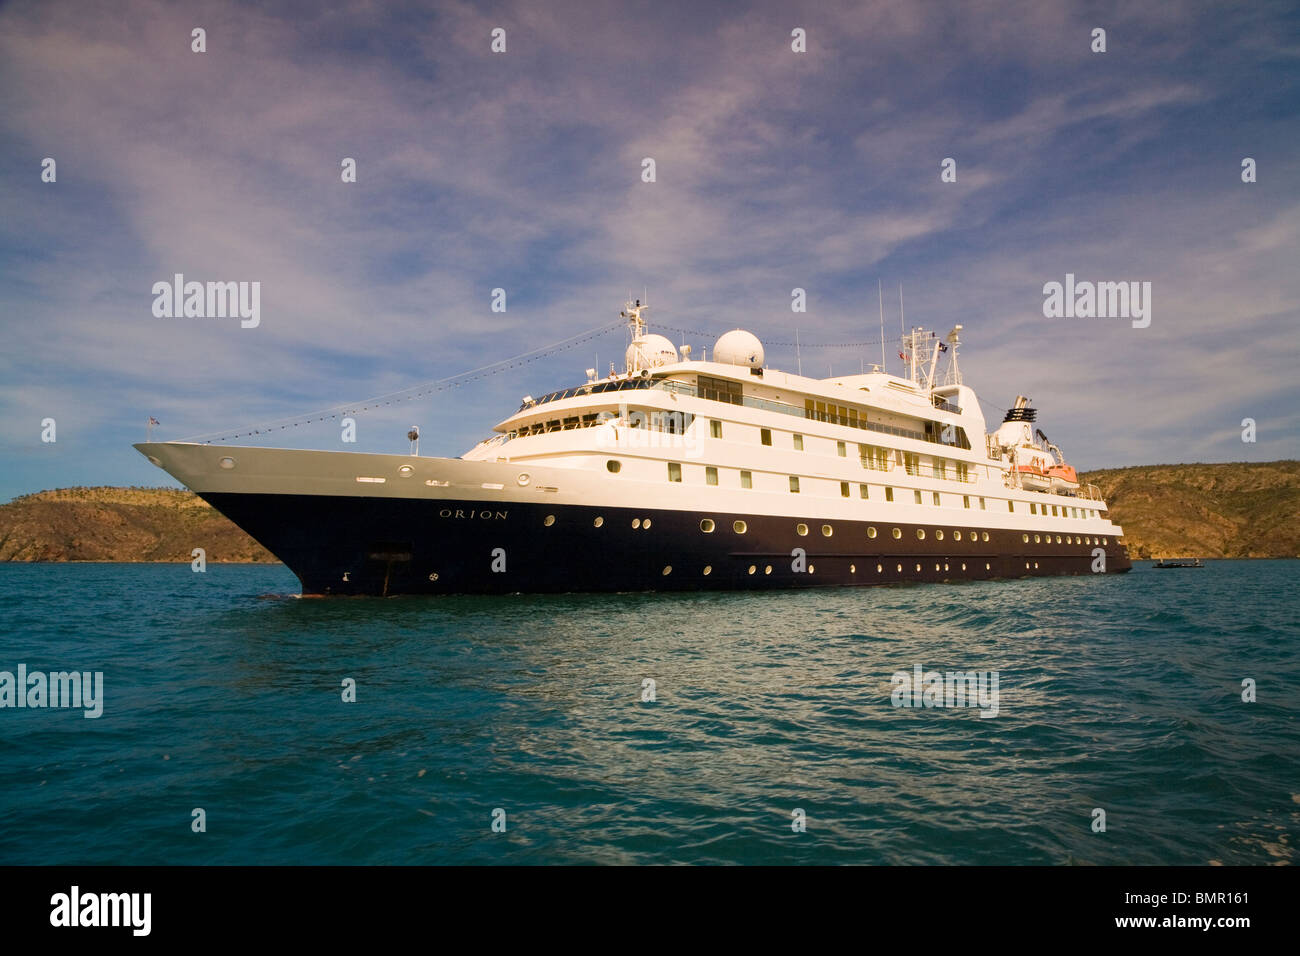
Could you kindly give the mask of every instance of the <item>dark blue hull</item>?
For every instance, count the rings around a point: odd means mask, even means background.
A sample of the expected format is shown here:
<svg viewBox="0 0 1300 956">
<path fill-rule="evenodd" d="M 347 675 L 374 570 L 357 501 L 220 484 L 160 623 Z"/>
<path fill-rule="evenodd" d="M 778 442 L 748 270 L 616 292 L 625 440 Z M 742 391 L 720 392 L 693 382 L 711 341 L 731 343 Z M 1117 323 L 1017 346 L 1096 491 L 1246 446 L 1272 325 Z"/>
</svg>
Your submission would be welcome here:
<svg viewBox="0 0 1300 956">
<path fill-rule="evenodd" d="M 384 498 L 209 493 L 201 496 L 260 542 L 300 578 L 304 595 L 352 595 L 679 590 L 734 590 L 892 584 L 1095 573 L 1094 544 L 1024 543 L 1020 531 L 988 529 L 989 540 L 971 540 L 973 526 L 835 521 L 829 537 L 822 534 L 823 519 L 673 512 L 512 502 L 497 506 L 485 503 Z M 1132 568 L 1125 548 L 1109 537 L 1105 549 L 1105 573 L 1125 572 Z M 701 530 L 705 520 L 714 522 L 711 533 Z M 734 530 L 737 520 L 745 523 L 744 534 Z M 807 524 L 807 535 L 797 534 L 799 523 Z M 868 538 L 867 526 L 875 526 L 877 537 Z"/>
</svg>

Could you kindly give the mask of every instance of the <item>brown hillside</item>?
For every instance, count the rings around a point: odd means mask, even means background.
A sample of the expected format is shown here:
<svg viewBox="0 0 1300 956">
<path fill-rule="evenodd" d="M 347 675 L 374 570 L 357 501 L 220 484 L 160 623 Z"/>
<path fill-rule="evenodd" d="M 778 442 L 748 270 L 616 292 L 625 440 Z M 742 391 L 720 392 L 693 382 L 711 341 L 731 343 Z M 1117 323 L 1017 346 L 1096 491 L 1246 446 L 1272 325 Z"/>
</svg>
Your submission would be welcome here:
<svg viewBox="0 0 1300 956">
<path fill-rule="evenodd" d="M 24 496 L 0 507 L 0 561 L 28 561 L 190 562 L 193 548 L 203 547 L 209 562 L 274 562 L 273 556 L 192 492 L 171 489 L 98 487 L 61 489 Z"/>
<path fill-rule="evenodd" d="M 1080 479 L 1098 485 L 1111 508 L 1111 518 L 1123 526 L 1126 543 L 1135 557 L 1183 556 L 1249 558 L 1300 556 L 1300 461 L 1280 461 L 1263 463 L 1195 464 L 1144 466 L 1091 472 Z"/>
</svg>

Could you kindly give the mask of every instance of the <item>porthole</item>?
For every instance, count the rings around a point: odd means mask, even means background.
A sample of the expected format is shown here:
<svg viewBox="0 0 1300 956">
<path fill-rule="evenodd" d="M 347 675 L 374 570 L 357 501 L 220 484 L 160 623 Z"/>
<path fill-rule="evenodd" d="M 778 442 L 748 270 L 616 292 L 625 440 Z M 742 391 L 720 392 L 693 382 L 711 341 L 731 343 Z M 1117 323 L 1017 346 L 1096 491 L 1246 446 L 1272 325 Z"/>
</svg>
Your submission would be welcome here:
<svg viewBox="0 0 1300 956">
<path fill-rule="evenodd" d="M 922 569 L 922 568 L 921 564 L 917 563 L 915 566 L 915 570 L 919 573 Z"/>
<path fill-rule="evenodd" d="M 1056 535 L 1055 540 L 1057 544 L 1061 544 L 1062 542 L 1062 538 L 1060 535 Z"/>
<path fill-rule="evenodd" d="M 597 516 L 593 522 L 593 527 L 599 528 L 603 526 L 604 521 L 602 516 Z"/>
<path fill-rule="evenodd" d="M 806 572 L 811 575 L 811 574 L 815 573 L 815 566 L 810 563 Z"/>
<path fill-rule="evenodd" d="M 745 521 L 741 520 L 737 520 L 733 522 L 733 529 L 736 534 L 744 534 L 747 530 L 747 525 Z"/>
<path fill-rule="evenodd" d="M 547 515 L 544 520 L 544 525 L 548 527 L 552 526 L 556 520 L 554 515 Z"/>
<path fill-rule="evenodd" d="M 530 476 L 526 473 L 522 473 L 517 476 L 517 483 L 522 487 L 527 486 L 530 481 Z"/>
<path fill-rule="evenodd" d="M 877 529 L 873 526 L 869 526 L 867 529 L 867 534 L 868 538 L 873 539 L 877 536 Z"/>
<path fill-rule="evenodd" d="M 663 568 L 662 575 L 667 576 L 671 574 L 672 570 L 671 564 Z"/>
<path fill-rule="evenodd" d="M 883 565 L 878 563 L 877 566 L 877 572 L 882 574 L 883 570 Z"/>
<path fill-rule="evenodd" d="M 606 461 L 606 467 L 608 472 L 615 474 L 619 473 L 621 470 L 621 461 L 611 459 Z"/>
<path fill-rule="evenodd" d="M 220 468 L 228 470 L 233 469 L 237 463 L 233 457 L 226 456 L 221 458 L 219 462 Z M 161 463 L 155 459 L 150 459 L 157 464 Z"/>
<path fill-rule="evenodd" d="M 940 565 L 936 563 L 935 568 L 935 569 L 937 573 L 940 569 Z M 943 570 L 947 570 L 947 566 L 945 565 Z"/>
<path fill-rule="evenodd" d="M 935 534 L 937 540 L 944 540 L 944 533 L 942 529 L 936 529 Z"/>
<path fill-rule="evenodd" d="M 769 576 L 772 572 L 772 565 L 766 565 L 764 569 L 764 574 Z"/>
<path fill-rule="evenodd" d="M 916 528 L 916 536 L 919 540 L 923 540 L 925 537 L 925 530 L 922 528 Z"/>
<path fill-rule="evenodd" d="M 954 530 L 954 541 L 962 541 L 962 532 L 959 530 Z"/>
<path fill-rule="evenodd" d="M 702 575 L 707 576 L 711 574 L 712 568 L 710 565 L 706 565 L 703 569 Z"/>
<path fill-rule="evenodd" d="M 903 568 L 900 562 L 896 567 L 896 571 L 900 573 L 902 572 Z"/>
<path fill-rule="evenodd" d="M 631 523 L 634 530 L 640 528 L 641 522 L 639 518 L 634 518 Z"/>
<path fill-rule="evenodd" d="M 985 566 L 987 572 L 987 570 L 991 570 L 991 566 L 988 562 Z"/>
<path fill-rule="evenodd" d="M 1101 540 L 1102 547 L 1107 545 L 1107 540 L 1104 536 Z"/>
<path fill-rule="evenodd" d="M 1041 537 L 1039 534 L 1035 534 L 1034 537 L 1034 543 L 1041 543 Z"/>
<path fill-rule="evenodd" d="M 1026 561 L 1025 566 L 1025 567 L 1027 571 L 1030 567 L 1030 563 Z"/>
<path fill-rule="evenodd" d="M 796 533 L 800 536 L 806 536 L 808 533 L 808 526 L 804 523 L 798 523 L 796 526 Z"/>
<path fill-rule="evenodd" d="M 962 571 L 966 571 L 967 567 L 965 563 L 961 563 L 961 569 Z"/>
<path fill-rule="evenodd" d="M 1067 535 L 1065 539 L 1065 543 L 1068 545 L 1072 544 L 1073 542 L 1072 536 L 1068 535 Z"/>
<path fill-rule="evenodd" d="M 1083 542 L 1087 545 L 1091 545 L 1091 538 L 1090 536 L 1086 536 L 1083 540 Z"/>
<path fill-rule="evenodd" d="M 409 465 L 403 465 L 398 468 L 399 476 L 407 478 L 411 477 L 414 471 L 413 467 Z"/>
<path fill-rule="evenodd" d="M 431 572 L 428 577 L 429 581 L 434 582 L 438 580 L 439 576 L 437 572 Z"/>
<path fill-rule="evenodd" d="M 831 525 L 827 524 L 823 524 L 821 528 L 821 532 L 823 536 L 827 537 L 831 537 L 833 533 L 833 529 Z"/>
<path fill-rule="evenodd" d="M 856 568 L 855 564 L 850 563 L 850 570 L 851 574 L 855 574 L 856 572 Z"/>
<path fill-rule="evenodd" d="M 1029 536 L 1026 532 L 1025 534 L 1022 534 L 1022 539 L 1023 543 L 1028 543 L 1029 541 Z"/>
<path fill-rule="evenodd" d="M 897 527 L 893 528 L 891 533 L 893 538 L 896 540 L 901 538 L 901 530 Z"/>
<path fill-rule="evenodd" d="M 748 575 L 752 575 L 756 573 L 756 566 L 750 565 L 748 568 Z"/>
<path fill-rule="evenodd" d="M 1034 561 L 1033 565 L 1034 569 L 1038 569 L 1039 567 L 1039 563 Z"/>
<path fill-rule="evenodd" d="M 647 518 L 642 521 L 642 530 L 648 530 L 651 526 L 651 519 Z"/>
<path fill-rule="evenodd" d="M 700 520 L 700 530 L 705 533 L 710 533 L 714 531 L 715 527 L 715 523 L 712 519 L 707 518 Z"/>
<path fill-rule="evenodd" d="M 985 543 L 989 541 L 989 533 L 986 531 L 982 533 L 982 539 Z"/>
</svg>

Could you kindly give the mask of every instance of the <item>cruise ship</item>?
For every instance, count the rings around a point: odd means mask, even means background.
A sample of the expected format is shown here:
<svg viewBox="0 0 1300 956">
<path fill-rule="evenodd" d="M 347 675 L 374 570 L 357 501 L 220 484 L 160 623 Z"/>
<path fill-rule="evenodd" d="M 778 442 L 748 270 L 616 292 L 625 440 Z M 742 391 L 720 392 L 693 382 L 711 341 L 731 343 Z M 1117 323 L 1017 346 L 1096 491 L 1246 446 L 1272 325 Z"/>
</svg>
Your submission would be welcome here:
<svg viewBox="0 0 1300 956">
<path fill-rule="evenodd" d="M 1036 409 L 1021 395 L 992 431 L 958 368 L 961 325 L 943 337 L 916 327 L 902 339 L 903 376 L 873 365 L 870 372 L 819 379 L 767 368 L 762 342 L 745 329 L 728 331 L 697 357 L 646 327 L 646 306 L 633 299 L 621 313 L 632 335 L 624 368 L 535 398 L 529 396 L 481 442 L 458 458 L 149 441 L 134 447 L 254 537 L 298 576 L 304 596 L 800 588 L 1122 573 L 1132 567 L 1121 535 L 1096 487 L 1081 484 L 1060 450 L 1036 426 Z"/>
</svg>

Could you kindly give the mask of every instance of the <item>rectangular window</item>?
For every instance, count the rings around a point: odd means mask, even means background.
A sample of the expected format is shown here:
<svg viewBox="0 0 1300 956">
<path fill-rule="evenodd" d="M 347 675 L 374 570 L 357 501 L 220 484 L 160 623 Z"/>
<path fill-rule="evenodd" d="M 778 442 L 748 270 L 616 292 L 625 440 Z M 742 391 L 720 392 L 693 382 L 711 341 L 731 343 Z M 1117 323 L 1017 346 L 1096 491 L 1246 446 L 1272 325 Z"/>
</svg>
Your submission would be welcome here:
<svg viewBox="0 0 1300 956">
<path fill-rule="evenodd" d="M 799 434 L 795 434 L 793 437 L 793 444 L 794 450 L 798 450 L 800 451 L 804 450 L 803 436 Z"/>
<path fill-rule="evenodd" d="M 1051 508 L 1052 516 L 1058 516 L 1058 508 L 1054 504 Z"/>
<path fill-rule="evenodd" d="M 970 496 L 963 496 L 963 506 L 966 510 L 970 508 Z"/>
<path fill-rule="evenodd" d="M 980 497 L 979 500 L 980 510 L 986 510 L 986 505 L 984 497 Z"/>
<path fill-rule="evenodd" d="M 1037 514 L 1037 505 L 1031 502 L 1030 507 L 1030 511 L 1031 515 Z"/>
<path fill-rule="evenodd" d="M 939 507 L 941 503 L 940 500 L 940 492 L 933 492 L 933 506 Z"/>
<path fill-rule="evenodd" d="M 700 397 L 707 399 L 738 405 L 743 405 L 743 390 L 740 383 L 703 376 L 698 377 L 698 390 Z"/>
<path fill-rule="evenodd" d="M 869 490 L 867 484 L 859 484 L 859 491 L 861 499 L 868 499 L 869 495 Z"/>
<path fill-rule="evenodd" d="M 920 475 L 920 459 L 918 454 L 910 452 L 904 452 L 903 454 L 906 473 L 910 475 Z"/>
<path fill-rule="evenodd" d="M 920 490 L 914 490 L 914 503 L 918 505 L 922 504 L 922 494 Z"/>
<path fill-rule="evenodd" d="M 887 502 L 894 502 L 893 487 L 885 487 L 885 497 Z"/>
<path fill-rule="evenodd" d="M 714 486 L 718 485 L 718 469 L 713 466 L 706 466 L 706 484 L 709 485 Z"/>
<path fill-rule="evenodd" d="M 956 476 L 957 480 L 964 482 L 968 482 L 968 466 L 964 463 L 956 463 L 955 468 Z"/>
<path fill-rule="evenodd" d="M 1014 512 L 1014 502 L 1008 499 L 1008 508 L 1009 512 Z"/>
<path fill-rule="evenodd" d="M 850 497 L 850 482 L 841 482 L 840 484 L 841 496 L 845 498 Z"/>
<path fill-rule="evenodd" d="M 941 458 L 935 458 L 933 462 L 933 477 L 941 479 L 946 479 L 946 461 Z"/>
<path fill-rule="evenodd" d="M 742 489 L 752 489 L 752 473 L 749 471 L 740 471 L 740 483 Z"/>
<path fill-rule="evenodd" d="M 772 444 L 771 430 L 767 428 L 763 428 L 761 431 L 761 443 L 766 446 L 771 446 Z"/>
<path fill-rule="evenodd" d="M 799 493 L 800 490 L 799 485 L 799 476 L 789 476 L 789 489 L 791 493 Z"/>
<path fill-rule="evenodd" d="M 681 464 L 674 462 L 667 463 L 668 473 L 668 480 L 672 482 L 682 482 L 682 475 Z"/>
<path fill-rule="evenodd" d="M 846 457 L 847 453 L 846 450 L 846 443 L 840 440 L 837 444 L 837 450 L 839 457 Z"/>
<path fill-rule="evenodd" d="M 717 420 L 711 420 L 710 425 L 711 438 L 718 439 L 722 439 L 722 422 Z"/>
</svg>

